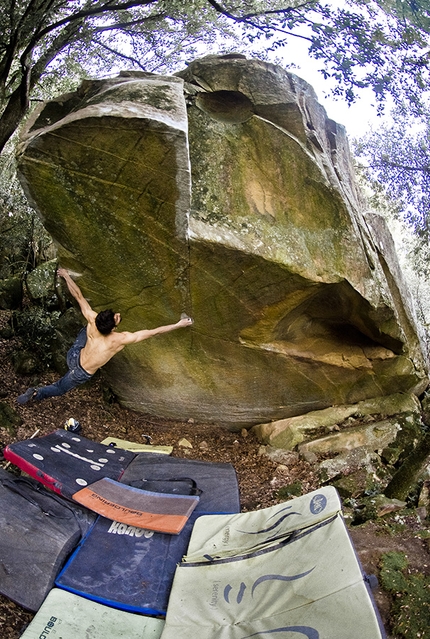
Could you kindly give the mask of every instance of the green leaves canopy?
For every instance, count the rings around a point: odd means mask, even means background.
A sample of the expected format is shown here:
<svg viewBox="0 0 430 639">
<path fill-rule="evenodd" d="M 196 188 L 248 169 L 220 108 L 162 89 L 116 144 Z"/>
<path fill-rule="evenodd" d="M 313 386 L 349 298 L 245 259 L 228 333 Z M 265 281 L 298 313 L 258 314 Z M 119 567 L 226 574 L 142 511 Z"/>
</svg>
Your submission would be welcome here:
<svg viewBox="0 0 430 639">
<path fill-rule="evenodd" d="M 402 216 L 410 226 L 416 239 L 414 248 L 415 256 L 415 267 L 429 274 L 430 267 L 430 109 L 425 110 L 419 119 L 414 119 L 409 110 L 396 109 L 393 113 L 393 121 L 391 125 L 385 124 L 370 133 L 356 144 L 355 152 L 359 157 L 364 158 L 367 176 L 376 187 L 382 187 L 390 199 L 397 204 L 398 214 Z"/>
<path fill-rule="evenodd" d="M 294 60 L 294 38 L 308 41 L 310 54 L 320 60 L 324 74 L 337 82 L 336 93 L 351 102 L 362 87 L 371 87 L 382 106 L 387 93 L 394 96 L 405 95 L 418 107 L 422 90 L 428 86 L 429 74 L 428 28 L 430 14 L 424 0 L 347 0 L 341 8 L 319 0 L 187 0 L 36 0 L 3 0 L 0 15 L 0 151 L 26 114 L 35 91 L 52 76 L 55 81 L 84 74 L 108 73 L 120 67 L 162 72 L 171 71 L 197 55 L 235 49 L 267 57 L 282 48 L 291 48 L 290 60 Z"/>
</svg>

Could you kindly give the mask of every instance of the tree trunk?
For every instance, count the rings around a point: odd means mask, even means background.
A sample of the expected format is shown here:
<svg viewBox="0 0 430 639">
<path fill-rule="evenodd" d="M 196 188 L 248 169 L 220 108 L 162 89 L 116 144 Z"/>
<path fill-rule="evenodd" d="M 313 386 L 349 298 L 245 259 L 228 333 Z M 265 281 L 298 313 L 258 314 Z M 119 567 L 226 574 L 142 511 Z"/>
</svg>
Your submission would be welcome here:
<svg viewBox="0 0 430 639">
<path fill-rule="evenodd" d="M 85 22 L 83 18 L 67 25 L 54 40 L 49 48 L 41 54 L 38 60 L 30 70 L 22 69 L 22 77 L 19 86 L 13 91 L 3 112 L 0 118 L 0 153 L 2 152 L 7 142 L 12 136 L 29 110 L 30 98 L 31 92 L 48 66 L 63 49 L 72 42 L 74 38 L 79 32 L 80 27 Z"/>
<path fill-rule="evenodd" d="M 385 496 L 392 499 L 398 499 L 404 501 L 408 495 L 413 489 L 419 478 L 430 455 L 430 432 L 427 432 L 412 452 L 406 459 L 394 475 L 384 492 Z"/>
<path fill-rule="evenodd" d="M 28 105 L 22 103 L 22 87 L 18 86 L 9 98 L 8 103 L 0 119 L 0 153 L 2 152 L 6 144 L 18 127 L 28 110 Z"/>
</svg>

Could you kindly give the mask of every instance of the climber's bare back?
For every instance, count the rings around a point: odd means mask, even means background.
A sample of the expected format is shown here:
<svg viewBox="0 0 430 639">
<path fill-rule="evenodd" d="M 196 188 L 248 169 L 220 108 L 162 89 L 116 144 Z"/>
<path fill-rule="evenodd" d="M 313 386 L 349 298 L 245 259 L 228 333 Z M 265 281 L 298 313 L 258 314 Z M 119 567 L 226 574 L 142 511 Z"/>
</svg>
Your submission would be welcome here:
<svg viewBox="0 0 430 639">
<path fill-rule="evenodd" d="M 85 371 L 92 375 L 100 368 L 104 365 L 116 354 L 123 349 L 126 344 L 124 337 L 125 333 L 116 333 L 114 328 L 114 331 L 107 335 L 102 335 L 97 329 L 94 322 L 89 322 L 87 326 L 87 342 L 80 354 L 80 364 Z"/>
</svg>

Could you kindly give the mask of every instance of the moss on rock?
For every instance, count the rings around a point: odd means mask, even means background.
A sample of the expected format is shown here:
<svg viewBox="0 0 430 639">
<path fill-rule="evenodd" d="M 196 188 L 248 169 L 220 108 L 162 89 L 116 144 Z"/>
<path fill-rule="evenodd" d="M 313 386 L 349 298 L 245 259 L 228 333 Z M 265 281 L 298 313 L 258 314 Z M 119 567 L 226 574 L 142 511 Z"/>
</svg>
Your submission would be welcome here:
<svg viewBox="0 0 430 639">
<path fill-rule="evenodd" d="M 422 637 L 423 639 L 427 636 L 430 625 L 430 576 L 418 573 L 411 574 L 408 570 L 408 560 L 406 554 L 399 552 L 390 552 L 382 555 L 380 578 L 383 589 L 394 595 L 392 607 L 392 614 L 393 624 L 392 631 L 395 636 L 407 639 Z"/>
</svg>

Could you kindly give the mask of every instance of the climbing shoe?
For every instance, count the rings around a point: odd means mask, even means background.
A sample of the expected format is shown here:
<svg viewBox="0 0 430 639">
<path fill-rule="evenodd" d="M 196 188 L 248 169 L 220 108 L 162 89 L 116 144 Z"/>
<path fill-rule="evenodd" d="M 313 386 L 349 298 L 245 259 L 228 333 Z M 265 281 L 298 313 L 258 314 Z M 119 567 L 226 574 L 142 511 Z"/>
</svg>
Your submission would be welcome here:
<svg viewBox="0 0 430 639">
<path fill-rule="evenodd" d="M 37 389 L 33 387 L 29 387 L 26 392 L 19 396 L 18 396 L 16 400 L 18 404 L 22 405 L 27 403 L 30 401 L 34 400 L 37 393 Z"/>
</svg>

